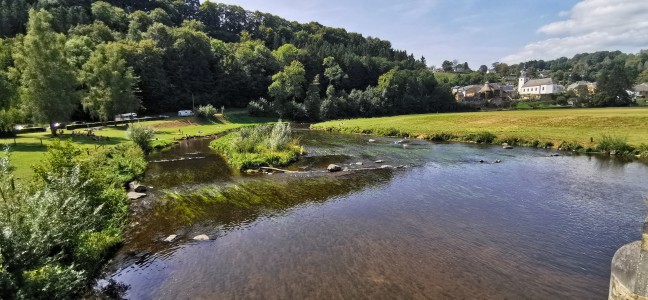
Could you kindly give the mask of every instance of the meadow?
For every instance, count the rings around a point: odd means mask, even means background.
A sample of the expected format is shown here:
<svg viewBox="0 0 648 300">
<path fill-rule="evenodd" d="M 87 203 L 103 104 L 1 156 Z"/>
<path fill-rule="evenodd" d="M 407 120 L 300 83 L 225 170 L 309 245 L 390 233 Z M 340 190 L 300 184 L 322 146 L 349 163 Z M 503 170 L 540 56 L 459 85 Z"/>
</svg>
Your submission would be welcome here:
<svg viewBox="0 0 648 300">
<path fill-rule="evenodd" d="M 550 143 L 555 148 L 565 142 L 578 144 L 584 147 L 595 147 L 604 136 L 612 136 L 624 139 L 631 145 L 637 147 L 648 142 L 648 108 L 639 107 L 633 108 L 560 109 L 503 111 L 412 115 L 388 117 L 330 121 L 311 125 L 315 129 L 351 133 L 360 133 L 382 135 L 410 136 L 430 139 L 441 135 L 450 136 L 449 140 L 460 140 L 464 137 L 478 133 L 489 132 L 496 136 L 498 140 L 510 140 L 539 141 L 543 144 Z"/>
<path fill-rule="evenodd" d="M 176 140 L 186 136 L 213 135 L 229 131 L 241 127 L 273 121 L 273 119 L 248 117 L 246 110 L 232 112 L 214 119 L 206 120 L 194 117 L 175 117 L 163 120 L 139 122 L 156 130 L 155 138 L 152 142 L 153 148 L 160 148 L 172 144 Z M 28 178 L 33 172 L 31 167 L 44 157 L 48 146 L 55 140 L 48 131 L 36 133 L 20 134 L 15 138 L 0 139 L 0 146 L 8 145 L 10 148 L 11 162 L 16 169 L 14 173 L 16 179 Z M 76 145 L 90 153 L 104 147 L 113 146 L 130 141 L 126 138 L 126 126 L 105 126 L 93 131 L 96 137 L 81 135 L 87 132 L 82 129 L 78 129 L 73 131 L 80 134 L 74 135 L 71 130 L 65 130 L 63 135 L 57 138 L 63 140 L 70 140 Z"/>
</svg>

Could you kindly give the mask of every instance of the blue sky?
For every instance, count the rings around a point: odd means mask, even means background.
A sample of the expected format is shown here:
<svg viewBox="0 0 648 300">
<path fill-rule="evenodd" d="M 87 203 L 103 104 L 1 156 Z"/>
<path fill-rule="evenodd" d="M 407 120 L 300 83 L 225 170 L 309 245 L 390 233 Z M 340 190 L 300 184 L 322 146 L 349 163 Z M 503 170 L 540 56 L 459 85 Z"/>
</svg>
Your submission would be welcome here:
<svg viewBox="0 0 648 300">
<path fill-rule="evenodd" d="M 637 52 L 641 49 L 648 49 L 648 0 L 520 0 L 516 1 L 478 0 L 403 0 L 399 1 L 369 0 L 220 0 L 224 3 L 239 5 L 248 10 L 258 10 L 275 14 L 287 19 L 302 22 L 316 21 L 327 26 L 344 28 L 350 31 L 391 41 L 394 47 L 413 53 L 418 57 L 425 56 L 429 64 L 439 66 L 444 59 L 467 61 L 473 69 L 499 61 L 514 63 L 531 59 L 551 59 L 563 56 L 570 57 L 577 53 L 601 50 L 620 50 L 628 52 Z"/>
</svg>

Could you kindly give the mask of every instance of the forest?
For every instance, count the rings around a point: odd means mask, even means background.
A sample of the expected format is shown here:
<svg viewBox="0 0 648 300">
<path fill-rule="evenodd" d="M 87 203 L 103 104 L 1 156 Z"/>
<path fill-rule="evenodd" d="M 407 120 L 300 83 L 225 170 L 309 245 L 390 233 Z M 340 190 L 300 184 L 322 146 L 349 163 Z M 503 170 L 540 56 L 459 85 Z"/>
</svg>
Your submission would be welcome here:
<svg viewBox="0 0 648 300">
<path fill-rule="evenodd" d="M 109 0 L 105 1 L 75 0 L 44 1 L 0 0 L 0 127 L 8 131 L 13 124 L 25 122 L 53 124 L 74 119 L 111 120 L 115 114 L 136 111 L 145 114 L 165 113 L 210 104 L 216 107 L 249 107 L 252 113 L 293 119 L 318 120 L 355 116 L 387 115 L 403 113 L 455 110 L 455 106 L 448 92 L 438 86 L 423 57 L 418 59 L 404 51 L 393 49 L 390 42 L 314 23 L 302 24 L 264 13 L 247 11 L 237 6 L 194 0 Z"/>
</svg>

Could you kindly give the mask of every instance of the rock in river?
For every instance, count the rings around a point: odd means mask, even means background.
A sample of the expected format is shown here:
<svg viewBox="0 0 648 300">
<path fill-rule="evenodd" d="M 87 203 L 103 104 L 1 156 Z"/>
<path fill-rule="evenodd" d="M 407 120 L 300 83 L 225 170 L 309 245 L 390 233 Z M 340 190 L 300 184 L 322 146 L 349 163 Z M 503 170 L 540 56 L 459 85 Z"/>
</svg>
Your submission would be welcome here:
<svg viewBox="0 0 648 300">
<path fill-rule="evenodd" d="M 165 242 L 169 242 L 169 243 L 174 241 L 177 237 L 177 235 L 172 235 L 168 236 L 166 239 L 162 240 Z"/>
<path fill-rule="evenodd" d="M 203 234 L 204 235 L 199 235 L 193 238 L 193 240 L 200 241 L 205 241 L 209 240 L 209 237 L 208 236 Z"/>
<path fill-rule="evenodd" d="M 137 193 L 142 193 L 147 191 L 147 187 L 142 185 L 138 182 L 136 181 L 134 181 L 129 183 L 129 186 L 131 190 Z"/>
<path fill-rule="evenodd" d="M 147 196 L 148 195 L 144 193 L 130 192 L 127 195 L 130 200 L 137 200 L 143 198 Z"/>
<path fill-rule="evenodd" d="M 330 164 L 327 168 L 328 171 L 331 172 L 337 172 L 342 171 L 342 167 L 338 165 L 332 164 Z"/>
</svg>

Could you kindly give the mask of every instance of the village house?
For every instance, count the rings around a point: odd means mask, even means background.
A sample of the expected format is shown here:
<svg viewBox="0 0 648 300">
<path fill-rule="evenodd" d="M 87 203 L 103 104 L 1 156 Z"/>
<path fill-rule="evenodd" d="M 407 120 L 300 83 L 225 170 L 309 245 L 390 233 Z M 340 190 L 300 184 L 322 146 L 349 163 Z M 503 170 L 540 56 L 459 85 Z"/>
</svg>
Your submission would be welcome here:
<svg viewBox="0 0 648 300">
<path fill-rule="evenodd" d="M 648 97 L 648 83 L 644 83 L 634 86 L 633 91 L 635 96 L 644 98 Z"/>
<path fill-rule="evenodd" d="M 583 95 L 579 95 L 579 87 L 583 86 L 587 88 L 587 90 L 590 95 L 595 93 L 596 91 L 596 83 L 594 83 L 586 81 L 578 81 L 566 87 L 568 92 L 569 91 L 574 90 L 579 97 L 585 96 Z"/>
<path fill-rule="evenodd" d="M 552 78 L 530 79 L 527 75 L 526 71 L 522 71 L 519 79 L 518 86 L 518 92 L 521 98 L 526 99 L 544 99 L 549 98 L 553 95 L 558 94 L 564 90 L 564 87 L 553 82 Z"/>
</svg>

